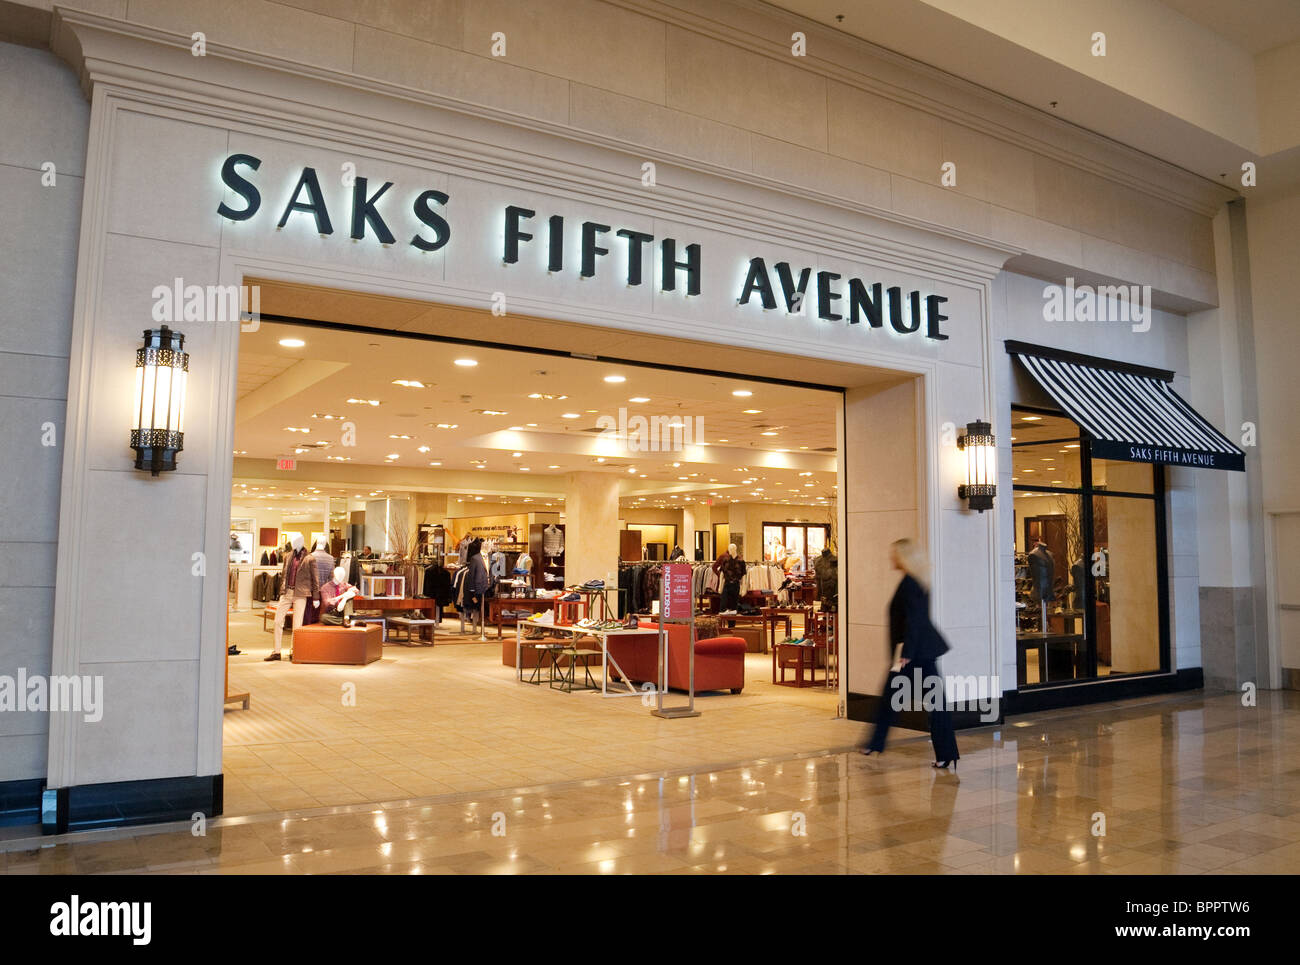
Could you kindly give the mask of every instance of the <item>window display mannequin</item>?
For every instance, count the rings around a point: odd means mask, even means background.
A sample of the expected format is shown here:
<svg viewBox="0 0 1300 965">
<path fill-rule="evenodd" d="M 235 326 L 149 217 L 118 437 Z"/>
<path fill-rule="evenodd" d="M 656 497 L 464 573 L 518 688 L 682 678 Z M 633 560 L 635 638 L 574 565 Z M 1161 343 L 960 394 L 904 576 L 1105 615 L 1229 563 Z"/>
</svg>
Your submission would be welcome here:
<svg viewBox="0 0 1300 965">
<path fill-rule="evenodd" d="M 1041 631 L 1048 632 L 1047 604 L 1055 599 L 1055 560 L 1045 543 L 1039 540 L 1027 556 L 1027 560 L 1031 584 L 1030 590 L 1032 602 L 1039 606 L 1041 615 Z"/>
<path fill-rule="evenodd" d="M 352 600 L 357 594 L 357 588 L 347 583 L 347 570 L 340 565 L 332 571 L 332 579 L 321 586 L 320 595 L 322 609 L 321 623 L 329 625 L 351 627 L 353 606 Z"/>
<path fill-rule="evenodd" d="M 292 611 L 292 627 L 295 632 L 301 629 L 306 608 L 309 603 L 315 608 L 319 605 L 320 580 L 315 562 L 307 553 L 303 538 L 295 537 L 285 558 L 282 573 L 282 592 L 275 611 L 274 649 L 265 661 L 281 661 L 283 622 L 286 613 Z"/>
<path fill-rule="evenodd" d="M 722 586 L 720 609 L 722 613 L 735 613 L 739 606 L 740 587 L 747 569 L 735 543 L 730 543 L 727 550 L 714 562 L 712 569 L 721 576 Z"/>
</svg>

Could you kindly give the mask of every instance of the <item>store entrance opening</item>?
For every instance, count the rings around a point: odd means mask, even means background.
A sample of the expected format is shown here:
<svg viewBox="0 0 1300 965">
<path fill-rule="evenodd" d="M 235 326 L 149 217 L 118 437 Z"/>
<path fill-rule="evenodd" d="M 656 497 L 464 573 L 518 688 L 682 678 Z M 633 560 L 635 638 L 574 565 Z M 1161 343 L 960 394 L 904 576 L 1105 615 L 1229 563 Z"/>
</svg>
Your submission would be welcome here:
<svg viewBox="0 0 1300 965">
<path fill-rule="evenodd" d="M 383 333 L 286 312 L 241 335 L 232 484 L 228 627 L 230 690 L 248 693 L 251 705 L 229 704 L 223 724 L 227 814 L 338 804 L 537 784 L 845 746 L 858 730 L 841 717 L 848 629 L 839 603 L 838 561 L 845 551 L 841 500 L 845 392 L 837 387 L 562 352 L 569 338 L 526 349 L 528 319 L 513 322 L 517 346 Z M 666 563 L 688 568 L 694 617 L 698 719 L 666 722 L 649 714 L 658 675 L 658 618 Z M 669 630 L 669 689 L 684 690 L 690 626 Z M 461 310 L 412 303 L 452 324 Z M 279 306 L 318 309 L 327 292 Z M 679 341 L 679 358 L 709 360 Z"/>
</svg>

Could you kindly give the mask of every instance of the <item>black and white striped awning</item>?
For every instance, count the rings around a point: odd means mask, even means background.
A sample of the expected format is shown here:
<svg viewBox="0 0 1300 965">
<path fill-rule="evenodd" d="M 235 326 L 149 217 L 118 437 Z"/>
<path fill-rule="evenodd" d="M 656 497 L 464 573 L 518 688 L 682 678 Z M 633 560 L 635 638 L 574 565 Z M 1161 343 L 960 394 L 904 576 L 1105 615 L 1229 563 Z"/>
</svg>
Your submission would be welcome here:
<svg viewBox="0 0 1300 965">
<path fill-rule="evenodd" d="M 1173 372 L 1108 361 L 1009 340 L 1006 347 L 1060 407 L 1089 434 L 1093 456 L 1108 459 L 1244 471 L 1244 453 L 1172 389 Z"/>
</svg>

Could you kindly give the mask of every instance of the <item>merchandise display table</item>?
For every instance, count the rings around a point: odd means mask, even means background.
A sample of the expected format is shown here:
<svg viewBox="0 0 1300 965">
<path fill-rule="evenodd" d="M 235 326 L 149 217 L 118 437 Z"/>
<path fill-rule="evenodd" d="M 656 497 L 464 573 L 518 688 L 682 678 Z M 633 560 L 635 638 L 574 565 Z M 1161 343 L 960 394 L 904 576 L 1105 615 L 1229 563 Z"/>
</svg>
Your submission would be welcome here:
<svg viewBox="0 0 1300 965">
<path fill-rule="evenodd" d="M 382 659 L 382 631 L 378 625 L 370 624 L 348 628 L 317 624 L 303 627 L 294 632 L 292 646 L 292 663 L 355 665 L 366 665 Z"/>
<path fill-rule="evenodd" d="M 764 636 L 768 643 L 766 650 L 776 646 L 776 630 L 778 622 L 783 622 L 786 637 L 791 636 L 793 631 L 793 616 L 798 615 L 804 618 L 805 628 L 807 624 L 807 618 L 810 611 L 810 607 L 796 606 L 773 606 L 762 608 L 761 613 L 765 632 Z"/>
<path fill-rule="evenodd" d="M 400 628 L 404 629 L 406 634 L 405 639 L 401 641 L 393 640 L 409 646 L 417 642 L 433 646 L 436 639 L 436 631 L 439 621 L 435 619 L 394 616 L 387 618 L 387 622 L 395 629 Z M 423 636 L 423 632 L 427 627 L 429 634 L 427 639 Z"/>
<path fill-rule="evenodd" d="M 816 686 L 816 674 L 817 654 L 820 647 L 813 643 L 795 643 L 781 642 L 773 645 L 773 684 L 799 688 Z M 784 677 L 786 669 L 792 669 L 796 672 L 794 680 L 788 681 Z M 805 680 L 805 669 L 809 674 Z M 780 676 L 778 680 L 778 669 Z"/>
<path fill-rule="evenodd" d="M 353 607 L 355 611 L 421 610 L 433 619 L 441 619 L 441 609 L 433 598 L 379 598 L 356 596 L 353 601 Z"/>
<path fill-rule="evenodd" d="M 503 625 L 515 625 L 519 622 L 517 617 L 502 617 L 504 612 L 514 610 L 527 610 L 531 612 L 541 612 L 554 609 L 555 599 L 528 598 L 522 597 L 494 597 L 487 600 L 488 610 L 488 622 L 496 626 L 498 633 L 498 639 L 503 639 Z"/>
<path fill-rule="evenodd" d="M 1018 682 L 1026 682 L 1028 650 L 1033 649 L 1037 652 L 1040 682 L 1080 677 L 1085 674 L 1086 649 L 1083 645 L 1084 637 L 1080 634 L 1071 634 L 1027 632 L 1017 634 L 1017 666 Z"/>
<path fill-rule="evenodd" d="M 640 691 L 628 684 L 625 692 L 610 693 L 608 689 L 609 667 L 611 665 L 626 683 L 627 677 L 623 670 L 609 653 L 608 639 L 618 637 L 633 637 L 658 636 L 658 626 L 640 628 L 633 630 L 604 630 L 590 629 L 568 624 L 555 624 L 541 629 L 571 636 L 572 644 L 564 647 L 558 654 L 551 652 L 552 672 L 559 657 L 566 653 L 581 656 L 582 652 L 577 646 L 577 641 L 584 636 L 593 638 L 599 643 L 601 652 L 602 680 L 600 690 L 602 697 L 643 696 L 658 693 L 654 690 Z M 516 651 L 515 660 L 517 679 L 523 681 L 523 672 L 521 648 L 525 645 L 522 635 L 522 623 L 516 627 Z"/>
</svg>

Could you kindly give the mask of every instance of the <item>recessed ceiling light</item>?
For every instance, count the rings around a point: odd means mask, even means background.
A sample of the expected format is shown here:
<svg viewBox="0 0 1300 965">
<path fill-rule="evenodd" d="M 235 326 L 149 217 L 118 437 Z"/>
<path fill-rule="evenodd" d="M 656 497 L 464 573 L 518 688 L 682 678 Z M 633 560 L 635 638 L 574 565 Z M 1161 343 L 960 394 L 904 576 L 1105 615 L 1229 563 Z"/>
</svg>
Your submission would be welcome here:
<svg viewBox="0 0 1300 965">
<path fill-rule="evenodd" d="M 1035 421 L 1041 421 L 1043 417 L 1035 415 L 1027 415 L 1022 417 L 1022 421 L 1032 422 Z"/>
<path fill-rule="evenodd" d="M 616 384 L 625 382 L 626 380 L 625 376 L 614 374 L 606 375 L 603 380 L 607 383 Z"/>
<path fill-rule="evenodd" d="M 384 458 L 391 460 L 395 460 L 401 457 L 396 453 L 391 453 L 393 454 L 389 454 Z"/>
<path fill-rule="evenodd" d="M 440 466 L 442 465 L 441 461 L 431 461 L 428 465 L 435 467 Z"/>
<path fill-rule="evenodd" d="M 595 461 L 598 463 L 602 463 L 606 462 L 606 458 L 604 457 L 597 457 Z"/>
<path fill-rule="evenodd" d="M 308 428 L 295 427 L 291 426 L 284 427 L 285 431 L 305 433 L 309 432 Z"/>
<path fill-rule="evenodd" d="M 527 472 L 530 471 L 530 467 L 519 467 L 519 471 Z"/>
<path fill-rule="evenodd" d="M 507 431 L 522 431 L 523 427 L 521 426 L 510 426 Z"/>
<path fill-rule="evenodd" d="M 305 341 L 298 338 L 287 337 L 279 340 L 279 345 L 286 348 L 300 348 L 305 346 Z"/>
<path fill-rule="evenodd" d="M 418 447 L 417 451 L 423 454 L 431 451 L 431 447 L 427 446 Z"/>
<path fill-rule="evenodd" d="M 434 426 L 440 429 L 454 429 L 458 428 L 458 424 L 449 424 L 439 423 Z"/>
<path fill-rule="evenodd" d="M 345 401 L 349 404 L 355 404 L 359 405 L 363 404 L 375 407 L 379 406 L 381 404 L 379 400 L 355 398 L 350 398 Z"/>
<path fill-rule="evenodd" d="M 389 434 L 388 438 L 393 439 L 409 440 L 413 438 L 410 434 Z"/>
<path fill-rule="evenodd" d="M 766 437 L 772 437 L 778 435 L 778 433 L 774 431 L 765 431 L 760 434 Z"/>
<path fill-rule="evenodd" d="M 459 358 L 454 360 L 455 365 L 463 367 L 474 367 L 478 365 L 477 360 L 469 358 Z"/>
<path fill-rule="evenodd" d="M 513 452 L 512 454 L 512 458 L 519 458 L 523 455 L 522 454 L 521 452 Z"/>
<path fill-rule="evenodd" d="M 739 389 L 732 392 L 732 396 L 744 398 L 752 396 L 752 391 L 743 389 Z"/>
<path fill-rule="evenodd" d="M 482 501 L 484 497 L 480 496 L 476 496 L 474 497 L 475 501 Z"/>
<path fill-rule="evenodd" d="M 652 400 L 648 397 L 637 396 L 639 397 L 633 397 L 629 399 L 629 402 L 636 403 L 646 403 Z"/>
<path fill-rule="evenodd" d="M 569 419 L 577 419 L 581 417 L 579 413 L 564 413 L 560 418 Z"/>
<path fill-rule="evenodd" d="M 562 467 L 559 465 L 549 465 L 548 468 L 551 469 L 558 469 Z"/>
<path fill-rule="evenodd" d="M 761 414 L 762 410 L 752 409 L 743 410 L 743 414 Z"/>
<path fill-rule="evenodd" d="M 392 384 L 405 387 L 418 388 L 424 388 L 425 384 L 418 380 L 394 379 Z"/>
</svg>

